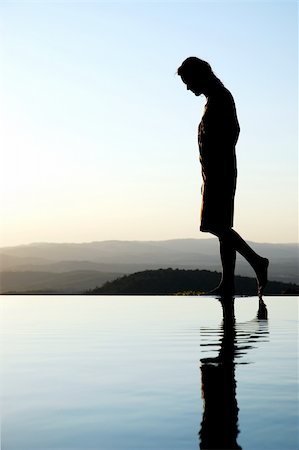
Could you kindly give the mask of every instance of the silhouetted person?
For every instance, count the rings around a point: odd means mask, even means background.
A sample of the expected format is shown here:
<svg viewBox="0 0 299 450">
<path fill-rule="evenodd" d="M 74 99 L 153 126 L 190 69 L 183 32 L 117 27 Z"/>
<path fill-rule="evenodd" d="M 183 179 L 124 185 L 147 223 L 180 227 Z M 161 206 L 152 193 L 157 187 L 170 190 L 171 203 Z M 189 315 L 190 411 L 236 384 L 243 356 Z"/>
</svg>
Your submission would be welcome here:
<svg viewBox="0 0 299 450">
<path fill-rule="evenodd" d="M 203 406 L 203 412 L 201 426 L 199 433 L 201 450 L 214 450 L 231 449 L 242 450 L 237 442 L 237 438 L 239 433 L 238 424 L 238 414 L 239 410 L 236 396 L 235 359 L 240 357 L 252 347 L 251 343 L 254 343 L 259 338 L 269 332 L 259 328 L 263 320 L 267 320 L 267 309 L 261 297 L 259 300 L 259 308 L 257 314 L 257 318 L 252 321 L 245 323 L 250 327 L 247 333 L 244 333 L 244 324 L 242 328 L 240 343 L 237 342 L 234 312 L 234 299 L 231 297 L 230 301 L 226 298 L 220 299 L 223 311 L 223 322 L 221 328 L 221 337 L 219 353 L 216 357 L 204 358 L 201 359 L 201 374 Z M 212 335 L 215 340 L 215 333 L 213 329 Z M 211 342 L 210 346 L 215 344 Z"/>
<path fill-rule="evenodd" d="M 222 279 L 219 286 L 212 293 L 229 296 L 234 294 L 234 277 L 236 254 L 236 250 L 246 259 L 253 268 L 256 274 L 258 286 L 258 292 L 261 296 L 267 281 L 268 259 L 261 257 L 233 230 L 234 200 L 236 186 L 237 170 L 235 148 L 240 131 L 234 101 L 232 95 L 215 75 L 208 63 L 195 57 L 188 57 L 176 71 L 188 88 L 197 96 L 204 94 L 207 100 L 201 121 L 198 128 L 198 140 L 203 181 L 202 190 L 202 201 L 200 230 L 204 232 L 210 232 L 218 237 L 220 244 L 220 251 L 222 266 Z"/>
</svg>

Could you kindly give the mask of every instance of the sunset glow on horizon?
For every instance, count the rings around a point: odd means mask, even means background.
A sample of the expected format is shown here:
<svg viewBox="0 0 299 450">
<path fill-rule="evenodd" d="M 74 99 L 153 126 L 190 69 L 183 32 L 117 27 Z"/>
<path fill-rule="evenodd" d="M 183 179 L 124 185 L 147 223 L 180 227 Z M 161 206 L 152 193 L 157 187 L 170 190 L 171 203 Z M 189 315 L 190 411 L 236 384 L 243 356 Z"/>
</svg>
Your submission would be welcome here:
<svg viewBox="0 0 299 450">
<path fill-rule="evenodd" d="M 213 236 L 199 232 L 200 192 L 201 178 L 197 144 L 197 128 L 205 103 L 205 97 L 197 98 L 188 91 L 175 73 L 177 68 L 186 57 L 193 55 L 208 61 L 217 75 L 234 95 L 241 131 L 237 146 L 238 180 L 235 210 L 235 228 L 247 239 L 259 242 L 294 242 L 298 240 L 297 69 L 297 2 L 236 2 L 162 3 L 42 2 L 1 2 L 2 29 L 1 112 L 2 157 L 1 186 L 1 247 L 34 242 L 83 242 L 109 240 L 158 240 L 178 238 L 209 238 Z"/>
</svg>

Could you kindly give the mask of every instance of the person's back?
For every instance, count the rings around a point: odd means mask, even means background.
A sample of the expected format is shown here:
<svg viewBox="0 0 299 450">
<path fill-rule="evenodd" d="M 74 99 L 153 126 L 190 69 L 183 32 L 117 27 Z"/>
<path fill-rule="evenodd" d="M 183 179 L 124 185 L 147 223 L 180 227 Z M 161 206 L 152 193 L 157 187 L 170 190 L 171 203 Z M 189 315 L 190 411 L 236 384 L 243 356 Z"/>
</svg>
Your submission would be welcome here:
<svg viewBox="0 0 299 450">
<path fill-rule="evenodd" d="M 236 176 L 237 172 L 235 148 L 238 138 L 240 130 L 236 112 L 235 104 L 231 93 L 222 85 L 215 88 L 209 95 L 205 110 L 198 128 L 198 140 L 200 155 L 200 160 L 202 165 L 203 173 L 206 177 L 215 175 L 221 178 L 222 182 L 230 177 Z"/>
</svg>

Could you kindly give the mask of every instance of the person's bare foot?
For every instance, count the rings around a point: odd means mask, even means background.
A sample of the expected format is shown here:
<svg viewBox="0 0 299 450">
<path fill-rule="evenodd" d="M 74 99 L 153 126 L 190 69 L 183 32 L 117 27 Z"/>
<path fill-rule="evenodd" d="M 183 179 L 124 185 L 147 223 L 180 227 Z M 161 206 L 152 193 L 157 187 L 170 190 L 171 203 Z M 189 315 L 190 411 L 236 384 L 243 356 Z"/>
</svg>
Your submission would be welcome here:
<svg viewBox="0 0 299 450">
<path fill-rule="evenodd" d="M 230 297 L 234 296 L 234 290 L 235 292 L 234 285 L 225 285 L 222 283 L 220 283 L 219 286 L 208 292 L 204 293 L 204 295 L 212 295 L 218 297 Z"/>
<path fill-rule="evenodd" d="M 261 297 L 263 293 L 265 287 L 268 281 L 268 272 L 269 260 L 266 258 L 262 258 L 261 256 L 261 258 L 255 269 L 258 287 L 258 293 L 259 297 Z"/>
</svg>

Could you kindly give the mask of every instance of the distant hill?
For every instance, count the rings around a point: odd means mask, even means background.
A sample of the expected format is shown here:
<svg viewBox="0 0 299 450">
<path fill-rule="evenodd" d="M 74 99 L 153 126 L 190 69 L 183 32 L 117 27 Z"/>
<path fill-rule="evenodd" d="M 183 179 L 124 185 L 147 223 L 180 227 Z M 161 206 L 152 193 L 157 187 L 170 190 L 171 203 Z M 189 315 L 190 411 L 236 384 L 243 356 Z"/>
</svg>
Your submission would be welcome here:
<svg viewBox="0 0 299 450">
<path fill-rule="evenodd" d="M 1 293 L 26 293 L 53 294 L 78 294 L 88 289 L 100 286 L 105 282 L 116 278 L 120 276 L 120 273 L 103 273 L 96 271 L 71 271 L 59 273 L 53 273 L 38 271 L 37 272 L 31 271 L 23 271 L 21 272 L 5 272 L 1 273 Z"/>
<path fill-rule="evenodd" d="M 77 293 L 97 286 L 101 287 L 104 282 L 125 274 L 130 274 L 146 270 L 153 270 L 162 268 L 195 269 L 204 270 L 221 271 L 218 239 L 177 239 L 161 241 L 105 241 L 85 243 L 40 243 L 0 248 L 0 265 L 2 273 L 0 287 L 0 293 L 11 291 L 23 292 L 29 290 L 34 290 Z M 298 250 L 298 244 L 272 244 L 250 243 L 255 250 L 270 259 L 269 279 L 285 282 L 299 283 Z M 237 257 L 236 274 L 254 277 L 253 271 L 243 258 Z M 87 286 L 88 276 L 91 284 Z"/>
<path fill-rule="evenodd" d="M 102 287 L 88 291 L 88 294 L 95 295 L 169 295 L 182 292 L 207 292 L 213 289 L 219 284 L 221 277 L 221 273 L 202 270 L 181 270 L 168 268 L 170 269 L 148 270 L 121 277 L 113 281 L 106 282 Z M 265 290 L 265 295 L 280 295 L 286 293 L 290 293 L 299 292 L 299 286 L 294 284 L 271 281 L 269 281 Z M 236 276 L 236 295 L 256 295 L 257 291 L 256 279 L 247 277 Z"/>
</svg>

